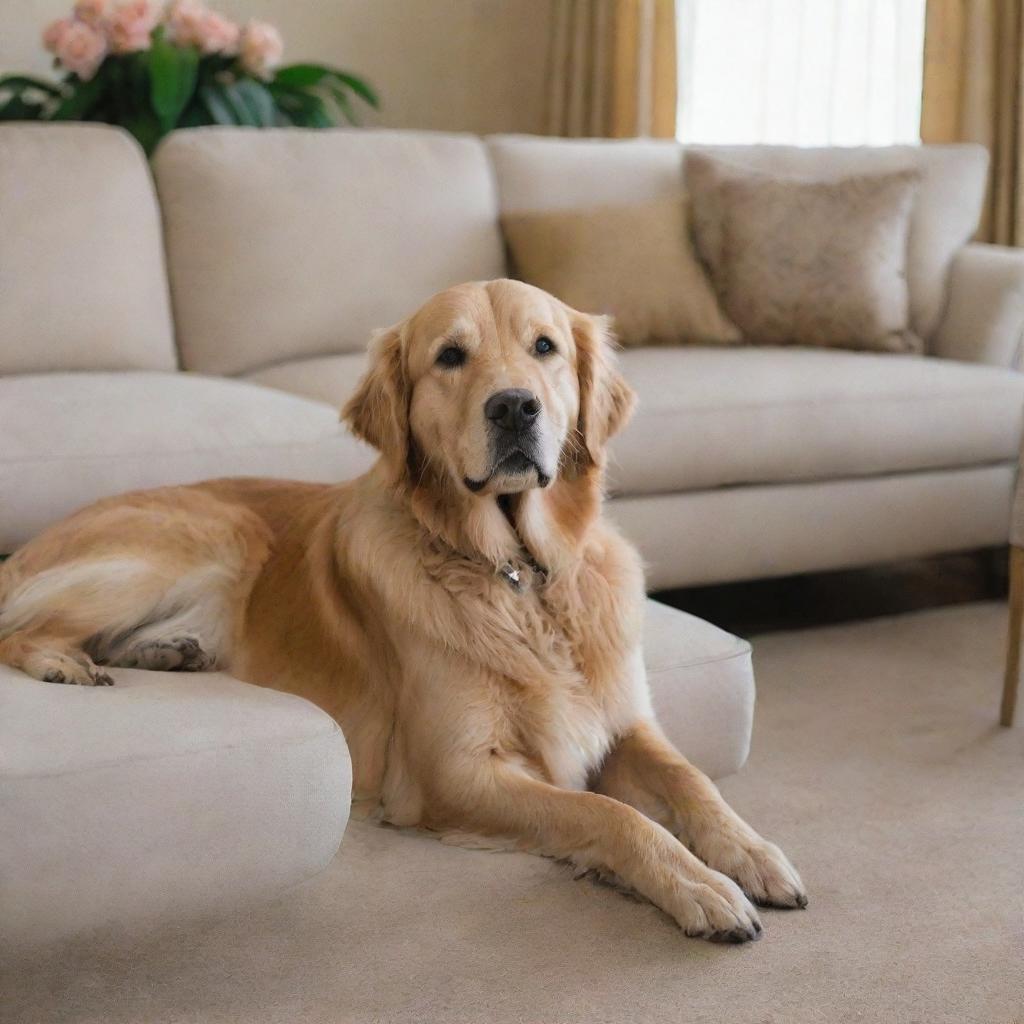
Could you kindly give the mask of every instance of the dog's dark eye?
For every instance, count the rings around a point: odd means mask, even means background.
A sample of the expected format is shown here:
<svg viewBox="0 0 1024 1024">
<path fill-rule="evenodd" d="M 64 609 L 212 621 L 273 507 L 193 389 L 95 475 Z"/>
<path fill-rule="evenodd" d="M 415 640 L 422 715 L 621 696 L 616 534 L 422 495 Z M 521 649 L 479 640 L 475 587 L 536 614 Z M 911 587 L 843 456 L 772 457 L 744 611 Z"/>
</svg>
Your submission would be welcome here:
<svg viewBox="0 0 1024 1024">
<path fill-rule="evenodd" d="M 466 356 L 465 351 L 457 346 L 448 346 L 440 351 L 436 359 L 436 363 L 441 366 L 448 368 L 453 368 L 461 365 L 465 362 Z"/>
<path fill-rule="evenodd" d="M 549 337 L 541 335 L 536 341 L 534 346 L 534 350 L 536 354 L 543 356 L 555 351 L 556 347 L 553 341 Z"/>
</svg>

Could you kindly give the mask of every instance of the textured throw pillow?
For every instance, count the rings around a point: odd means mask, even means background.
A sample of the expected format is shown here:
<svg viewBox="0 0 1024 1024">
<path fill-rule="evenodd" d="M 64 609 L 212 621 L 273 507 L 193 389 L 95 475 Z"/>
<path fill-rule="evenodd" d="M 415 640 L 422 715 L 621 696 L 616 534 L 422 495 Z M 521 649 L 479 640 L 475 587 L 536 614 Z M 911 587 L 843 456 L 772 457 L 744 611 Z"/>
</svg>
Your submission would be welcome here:
<svg viewBox="0 0 1024 1024">
<path fill-rule="evenodd" d="M 693 152 L 686 159 L 686 178 L 693 205 L 693 223 L 697 250 L 709 269 L 724 311 L 737 324 L 747 342 L 769 345 L 800 345 L 894 352 L 920 352 L 924 346 L 909 327 L 909 301 L 906 274 L 908 233 L 919 172 L 911 170 L 887 174 L 854 176 L 832 181 L 811 181 L 773 177 L 737 167 Z"/>
<path fill-rule="evenodd" d="M 586 312 L 610 314 L 614 318 L 616 333 L 623 345 L 694 343 L 727 343 L 740 341 L 739 330 L 722 314 L 712 288 L 692 248 L 685 197 L 643 204 L 504 216 L 503 227 L 517 273 L 524 280 L 547 291 L 573 307 Z"/>
</svg>

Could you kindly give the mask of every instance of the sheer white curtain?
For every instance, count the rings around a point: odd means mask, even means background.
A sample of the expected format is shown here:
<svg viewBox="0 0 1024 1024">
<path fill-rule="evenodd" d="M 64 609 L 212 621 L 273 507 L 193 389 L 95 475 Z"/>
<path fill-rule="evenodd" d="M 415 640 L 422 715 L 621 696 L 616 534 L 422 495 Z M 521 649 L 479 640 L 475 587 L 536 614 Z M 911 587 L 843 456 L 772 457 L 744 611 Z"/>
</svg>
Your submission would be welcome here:
<svg viewBox="0 0 1024 1024">
<path fill-rule="evenodd" d="M 678 134 L 683 140 L 706 143 L 785 143 L 803 145 L 879 145 L 919 141 L 924 29 L 926 0 L 677 0 L 679 47 L 679 101 Z"/>
</svg>

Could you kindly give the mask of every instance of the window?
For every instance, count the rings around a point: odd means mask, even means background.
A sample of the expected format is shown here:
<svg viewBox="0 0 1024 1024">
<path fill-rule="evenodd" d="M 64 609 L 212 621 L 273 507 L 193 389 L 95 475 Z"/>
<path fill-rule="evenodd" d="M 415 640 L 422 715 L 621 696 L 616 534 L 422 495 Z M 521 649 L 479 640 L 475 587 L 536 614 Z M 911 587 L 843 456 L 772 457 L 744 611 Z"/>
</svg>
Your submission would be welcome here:
<svg viewBox="0 0 1024 1024">
<path fill-rule="evenodd" d="M 804 145 L 879 145 L 920 142 L 919 130 L 926 0 L 677 0 L 679 35 L 679 137 L 686 141 L 712 144 L 777 143 Z"/>
</svg>

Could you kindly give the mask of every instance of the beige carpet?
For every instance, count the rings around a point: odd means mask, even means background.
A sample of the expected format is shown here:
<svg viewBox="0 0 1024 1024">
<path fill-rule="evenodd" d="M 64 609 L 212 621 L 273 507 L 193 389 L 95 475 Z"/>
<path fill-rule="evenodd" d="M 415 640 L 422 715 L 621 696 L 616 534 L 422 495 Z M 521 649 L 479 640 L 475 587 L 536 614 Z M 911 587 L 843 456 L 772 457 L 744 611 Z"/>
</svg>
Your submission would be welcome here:
<svg viewBox="0 0 1024 1024">
<path fill-rule="evenodd" d="M 986 603 L 813 631 L 770 635 L 754 643 L 760 697 L 750 764 L 721 787 L 741 813 L 788 850 L 808 884 L 812 904 L 806 912 L 766 912 L 764 941 L 743 947 L 720 947 L 685 939 L 659 911 L 584 880 L 574 881 L 556 864 L 522 855 L 470 852 L 394 831 L 354 825 L 331 869 L 275 904 L 204 928 L 175 931 L 121 952 L 80 944 L 9 968 L 0 982 L 0 1018 L 4 1023 L 73 1021 L 105 1024 L 363 1022 L 502 1024 L 514 1022 L 725 1022 L 739 1024 L 866 1022 L 885 1024 L 1020 1024 L 1024 1019 L 1024 729 L 1000 730 L 994 725 L 1004 633 L 1005 607 Z"/>
</svg>

